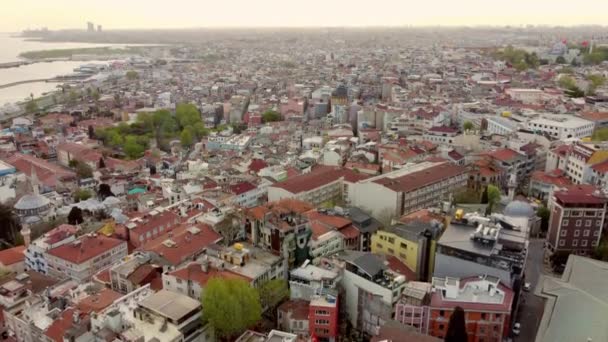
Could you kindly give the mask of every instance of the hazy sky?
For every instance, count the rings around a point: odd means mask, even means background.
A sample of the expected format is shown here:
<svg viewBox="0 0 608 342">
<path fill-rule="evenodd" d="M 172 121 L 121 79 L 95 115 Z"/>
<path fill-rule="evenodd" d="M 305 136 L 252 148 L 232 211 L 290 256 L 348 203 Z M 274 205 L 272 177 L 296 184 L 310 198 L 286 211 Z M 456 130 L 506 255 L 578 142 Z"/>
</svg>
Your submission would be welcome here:
<svg viewBox="0 0 608 342">
<path fill-rule="evenodd" d="M 47 26 L 51 29 L 68 28 L 84 28 L 87 21 L 102 24 L 106 29 L 135 28 L 230 27 L 241 26 L 367 26 L 390 25 L 508 25 L 535 24 L 566 25 L 589 24 L 608 24 L 608 0 L 411 0 L 0 0 L 0 31 L 17 31 L 28 28 Z"/>
</svg>

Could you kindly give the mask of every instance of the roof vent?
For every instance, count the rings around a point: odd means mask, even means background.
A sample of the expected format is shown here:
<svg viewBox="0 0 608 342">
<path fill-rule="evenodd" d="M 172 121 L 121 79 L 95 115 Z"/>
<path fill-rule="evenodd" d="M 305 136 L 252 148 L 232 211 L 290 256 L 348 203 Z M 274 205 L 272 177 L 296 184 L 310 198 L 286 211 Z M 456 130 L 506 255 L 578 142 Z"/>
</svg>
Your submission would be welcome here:
<svg viewBox="0 0 608 342">
<path fill-rule="evenodd" d="M 166 239 L 168 240 L 163 241 L 163 245 L 169 248 L 172 248 L 177 246 L 176 242 L 171 239 Z"/>
</svg>

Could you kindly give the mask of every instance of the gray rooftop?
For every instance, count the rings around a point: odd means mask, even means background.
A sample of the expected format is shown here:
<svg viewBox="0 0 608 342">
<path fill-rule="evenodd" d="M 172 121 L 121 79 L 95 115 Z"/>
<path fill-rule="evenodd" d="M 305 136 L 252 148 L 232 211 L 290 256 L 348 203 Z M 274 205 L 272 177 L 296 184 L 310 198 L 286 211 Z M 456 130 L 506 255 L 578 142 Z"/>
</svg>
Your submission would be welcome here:
<svg viewBox="0 0 608 342">
<path fill-rule="evenodd" d="M 536 342 L 608 341 L 608 327 L 605 322 L 608 315 L 608 263 L 578 256 L 570 255 L 566 267 L 561 279 L 543 275 L 539 280 L 539 284 L 535 291 L 537 295 L 547 298 L 543 315 L 536 337 Z"/>
<path fill-rule="evenodd" d="M 140 302 L 139 305 L 170 319 L 177 321 L 194 310 L 198 310 L 201 306 L 200 302 L 189 297 L 181 294 L 165 290 L 162 290 L 149 296 Z"/>
<path fill-rule="evenodd" d="M 337 257 L 358 267 L 368 274 L 373 277 L 379 273 L 387 268 L 384 263 L 385 259 L 377 255 L 370 253 L 365 252 L 353 251 L 348 250 L 337 254 Z"/>
<path fill-rule="evenodd" d="M 484 244 L 475 241 L 470 238 L 470 235 L 475 232 L 476 227 L 465 225 L 451 223 L 444 232 L 438 242 L 440 245 L 450 247 L 456 249 L 461 250 L 480 255 L 491 257 L 494 246 L 488 244 Z"/>
</svg>

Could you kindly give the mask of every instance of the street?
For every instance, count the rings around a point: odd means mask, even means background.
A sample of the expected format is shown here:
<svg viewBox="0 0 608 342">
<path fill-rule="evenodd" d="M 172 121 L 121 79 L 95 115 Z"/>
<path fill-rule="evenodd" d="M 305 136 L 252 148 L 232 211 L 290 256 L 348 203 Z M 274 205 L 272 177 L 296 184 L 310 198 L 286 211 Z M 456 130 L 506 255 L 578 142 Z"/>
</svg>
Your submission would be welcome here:
<svg viewBox="0 0 608 342">
<path fill-rule="evenodd" d="M 533 295 L 534 289 L 537 286 L 540 275 L 543 271 L 543 245 L 544 239 L 531 239 L 529 247 L 528 258 L 526 266 L 526 282 L 531 283 L 532 289 L 528 292 L 522 292 L 522 301 L 520 305 L 520 309 L 515 321 L 521 323 L 521 332 L 519 336 L 514 338 L 514 341 L 528 342 L 535 340 L 537 329 L 543 314 L 544 306 L 544 299 Z"/>
</svg>

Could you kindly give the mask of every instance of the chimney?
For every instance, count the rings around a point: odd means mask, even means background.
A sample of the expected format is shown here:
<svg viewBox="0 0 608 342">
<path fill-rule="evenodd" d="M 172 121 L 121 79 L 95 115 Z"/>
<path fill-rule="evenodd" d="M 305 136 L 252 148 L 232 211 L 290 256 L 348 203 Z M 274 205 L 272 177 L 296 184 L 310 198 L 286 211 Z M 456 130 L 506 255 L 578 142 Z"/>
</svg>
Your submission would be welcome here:
<svg viewBox="0 0 608 342">
<path fill-rule="evenodd" d="M 80 321 L 80 312 L 78 310 L 74 310 L 73 315 L 73 322 L 74 324 L 78 324 Z"/>
</svg>

